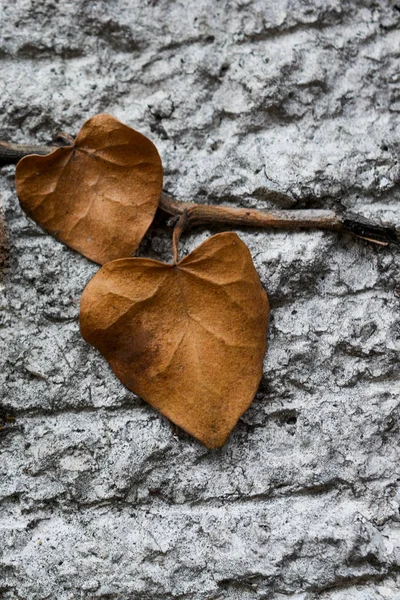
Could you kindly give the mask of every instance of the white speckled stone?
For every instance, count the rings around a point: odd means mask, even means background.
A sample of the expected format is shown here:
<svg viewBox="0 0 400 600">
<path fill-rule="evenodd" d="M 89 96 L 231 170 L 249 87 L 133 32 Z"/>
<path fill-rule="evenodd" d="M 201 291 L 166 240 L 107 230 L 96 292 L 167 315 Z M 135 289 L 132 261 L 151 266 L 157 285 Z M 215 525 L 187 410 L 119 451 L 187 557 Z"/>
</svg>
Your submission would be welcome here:
<svg viewBox="0 0 400 600">
<path fill-rule="evenodd" d="M 45 234 L 20 211 L 14 188 L 14 166 L 0 170 L 5 236 L 1 286 L 0 416 L 4 425 L 0 435 L 0 599 L 8 600 L 393 600 L 400 599 L 400 250 L 372 246 L 344 235 L 320 232 L 239 232 L 249 248 L 271 301 L 272 315 L 264 377 L 257 397 L 223 449 L 212 452 L 174 429 L 149 406 L 122 387 L 100 355 L 80 338 L 78 323 L 80 293 L 98 267 Z M 400 3 L 388 0 L 202 0 L 183 2 L 171 0 L 19 0 L 1 5 L 0 139 L 47 143 L 59 129 L 75 133 L 89 116 L 106 110 L 151 137 L 161 152 L 165 169 L 165 188 L 180 199 L 254 207 L 346 209 L 400 227 Z M 159 219 L 144 240 L 140 254 L 170 260 L 169 229 Z M 183 239 L 182 250 L 188 252 L 211 233 L 200 229 Z"/>
</svg>

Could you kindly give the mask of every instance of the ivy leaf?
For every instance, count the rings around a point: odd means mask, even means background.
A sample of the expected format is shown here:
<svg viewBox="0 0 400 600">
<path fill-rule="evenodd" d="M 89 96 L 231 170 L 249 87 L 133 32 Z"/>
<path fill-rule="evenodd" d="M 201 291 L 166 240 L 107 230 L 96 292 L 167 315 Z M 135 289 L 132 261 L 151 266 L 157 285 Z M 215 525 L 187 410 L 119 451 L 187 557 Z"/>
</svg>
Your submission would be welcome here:
<svg viewBox="0 0 400 600">
<path fill-rule="evenodd" d="M 135 252 L 152 221 L 157 208 L 162 188 L 162 167 L 160 157 L 154 144 L 145 136 L 120 122 L 109 114 L 98 114 L 87 121 L 81 129 L 73 145 L 59 148 L 47 156 L 29 155 L 20 160 L 16 169 L 16 189 L 22 207 L 27 214 L 50 234 L 90 259 L 101 264 L 119 258 L 128 256 Z"/>
<path fill-rule="evenodd" d="M 267 296 L 261 284 L 247 247 L 235 233 L 221 233 L 210 238 L 175 265 L 143 258 L 122 259 L 108 263 L 95 275 L 84 290 L 81 302 L 80 327 L 84 339 L 100 351 L 124 385 L 144 399 L 172 421 L 211 448 L 222 446 L 241 415 L 250 405 L 259 385 L 265 351 L 269 308 Z"/>
</svg>

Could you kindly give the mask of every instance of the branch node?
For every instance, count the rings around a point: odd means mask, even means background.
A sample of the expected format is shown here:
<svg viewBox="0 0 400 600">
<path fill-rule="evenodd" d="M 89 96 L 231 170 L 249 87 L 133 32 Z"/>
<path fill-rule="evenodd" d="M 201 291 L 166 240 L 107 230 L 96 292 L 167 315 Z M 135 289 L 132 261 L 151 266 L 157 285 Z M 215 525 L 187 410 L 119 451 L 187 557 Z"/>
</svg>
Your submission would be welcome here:
<svg viewBox="0 0 400 600">
<path fill-rule="evenodd" d="M 62 131 L 57 134 L 55 138 L 55 142 L 57 145 L 66 146 L 70 146 L 75 144 L 75 140 L 73 136 L 68 133 Z"/>
</svg>

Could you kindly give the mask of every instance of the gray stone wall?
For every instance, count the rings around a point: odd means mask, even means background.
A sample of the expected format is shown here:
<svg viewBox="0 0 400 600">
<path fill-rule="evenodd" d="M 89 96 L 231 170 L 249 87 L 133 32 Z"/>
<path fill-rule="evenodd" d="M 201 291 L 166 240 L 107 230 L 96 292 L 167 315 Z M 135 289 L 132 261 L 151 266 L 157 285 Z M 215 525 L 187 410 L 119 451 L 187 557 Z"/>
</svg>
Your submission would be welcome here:
<svg viewBox="0 0 400 600">
<path fill-rule="evenodd" d="M 399 250 L 374 246 L 348 236 L 321 232 L 239 232 L 249 247 L 272 306 L 269 346 L 260 392 L 223 449 L 213 452 L 172 428 L 167 421 L 122 386 L 100 355 L 80 338 L 78 323 L 80 293 L 98 267 L 45 234 L 21 212 L 15 193 L 13 166 L 2 168 L 0 182 L 5 233 L 1 304 L 0 561 L 0 598 L 6 600 L 168 600 L 400 600 L 400 381 Z M 383 223 L 400 225 L 400 30 L 400 3 L 387 0 L 146 0 L 16 0 L 13 4 L 3 0 L 1 11 L 0 139 L 24 142 L 46 142 L 61 128 L 74 134 L 90 115 L 107 111 L 149 136 L 160 150 L 165 168 L 165 189 L 181 199 L 255 207 L 348 209 Z M 144 242 L 140 254 L 167 260 L 171 258 L 170 229 L 158 220 Z M 211 233 L 200 229 L 183 239 L 183 251 L 189 251 Z"/>
</svg>

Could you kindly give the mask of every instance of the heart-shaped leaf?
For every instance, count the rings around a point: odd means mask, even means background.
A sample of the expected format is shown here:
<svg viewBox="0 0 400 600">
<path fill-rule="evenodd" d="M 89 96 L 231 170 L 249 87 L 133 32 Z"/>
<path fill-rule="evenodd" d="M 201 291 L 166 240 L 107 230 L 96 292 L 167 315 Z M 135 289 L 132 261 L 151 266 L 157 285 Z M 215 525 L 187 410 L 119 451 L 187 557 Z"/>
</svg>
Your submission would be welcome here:
<svg viewBox="0 0 400 600">
<path fill-rule="evenodd" d="M 235 233 L 221 233 L 208 239 L 190 254 L 174 265 L 143 258 L 120 259 L 107 264 L 95 275 L 84 290 L 81 302 L 80 327 L 84 339 L 100 350 L 123 383 L 171 420 L 211 448 L 223 446 L 240 416 L 249 406 L 257 390 L 262 373 L 263 358 L 265 354 L 269 307 L 266 293 L 262 287 L 247 247 Z"/>
<path fill-rule="evenodd" d="M 24 157 L 18 164 L 16 170 L 16 189 L 22 207 L 27 214 L 53 236 L 97 263 L 103 264 L 111 260 L 128 256 L 135 252 L 152 221 L 157 208 L 162 188 L 162 169 L 161 160 L 154 144 L 146 137 L 107 114 L 99 114 L 88 120 L 81 129 L 73 146 L 60 147 L 47 156 L 31 155 Z"/>
</svg>

